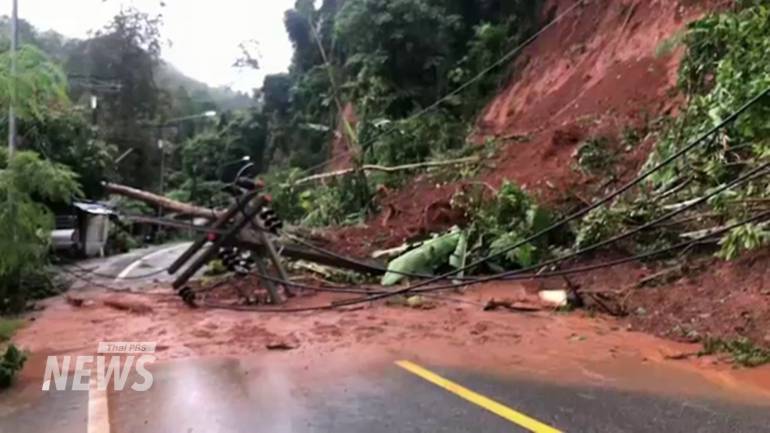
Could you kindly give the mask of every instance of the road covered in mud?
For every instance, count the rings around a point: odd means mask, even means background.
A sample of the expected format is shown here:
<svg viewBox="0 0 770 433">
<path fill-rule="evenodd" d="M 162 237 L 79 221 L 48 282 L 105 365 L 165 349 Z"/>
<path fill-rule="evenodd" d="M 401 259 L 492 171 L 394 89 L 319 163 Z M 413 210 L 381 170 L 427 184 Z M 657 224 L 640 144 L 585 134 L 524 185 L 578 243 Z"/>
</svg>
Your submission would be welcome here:
<svg viewBox="0 0 770 433">
<path fill-rule="evenodd" d="M 737 369 L 722 359 L 697 356 L 699 346 L 675 343 L 636 332 L 625 323 L 582 313 L 483 311 L 485 301 L 525 289 L 512 283 L 491 285 L 414 308 L 401 304 L 372 303 L 354 309 L 294 314 L 263 314 L 187 308 L 162 281 L 148 286 L 142 281 L 141 294 L 111 293 L 99 288 L 78 292 L 80 303 L 65 297 L 51 300 L 17 336 L 16 342 L 32 355 L 17 385 L 0 397 L 0 431 L 113 432 L 182 432 L 205 431 L 240 432 L 480 431 L 713 432 L 770 432 L 770 368 Z M 100 342 L 152 342 L 155 360 L 147 367 L 154 381 L 148 390 L 87 387 L 88 391 L 41 391 L 48 356 L 94 356 Z M 315 305 L 338 299 L 341 295 L 320 294 L 292 300 L 292 306 Z M 129 372 L 128 384 L 141 382 L 137 371 Z"/>
</svg>

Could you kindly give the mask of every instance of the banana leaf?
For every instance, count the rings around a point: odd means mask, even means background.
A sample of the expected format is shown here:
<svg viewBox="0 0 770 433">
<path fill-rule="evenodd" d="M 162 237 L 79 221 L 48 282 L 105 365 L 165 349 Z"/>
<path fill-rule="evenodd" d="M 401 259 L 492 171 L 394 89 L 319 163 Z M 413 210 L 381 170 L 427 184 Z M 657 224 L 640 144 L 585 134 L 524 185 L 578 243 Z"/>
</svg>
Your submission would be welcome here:
<svg viewBox="0 0 770 433">
<path fill-rule="evenodd" d="M 440 265 L 448 263 L 451 255 L 456 251 L 462 236 L 462 232 L 458 231 L 455 231 L 426 242 L 421 246 L 402 255 L 391 261 L 388 266 L 388 272 L 382 277 L 381 284 L 384 286 L 391 286 L 397 284 L 406 277 L 400 273 L 409 273 L 430 274 Z"/>
</svg>

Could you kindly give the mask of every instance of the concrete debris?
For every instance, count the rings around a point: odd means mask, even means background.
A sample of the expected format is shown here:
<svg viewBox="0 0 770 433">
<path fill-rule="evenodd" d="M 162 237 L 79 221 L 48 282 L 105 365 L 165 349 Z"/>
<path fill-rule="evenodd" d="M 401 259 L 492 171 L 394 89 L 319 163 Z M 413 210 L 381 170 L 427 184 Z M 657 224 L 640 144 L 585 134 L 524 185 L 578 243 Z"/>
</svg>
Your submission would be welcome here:
<svg viewBox="0 0 770 433">
<path fill-rule="evenodd" d="M 566 307 L 570 305 L 568 292 L 565 290 L 543 290 L 538 293 L 539 299 L 544 303 L 551 306 L 558 308 L 562 308 Z"/>
</svg>

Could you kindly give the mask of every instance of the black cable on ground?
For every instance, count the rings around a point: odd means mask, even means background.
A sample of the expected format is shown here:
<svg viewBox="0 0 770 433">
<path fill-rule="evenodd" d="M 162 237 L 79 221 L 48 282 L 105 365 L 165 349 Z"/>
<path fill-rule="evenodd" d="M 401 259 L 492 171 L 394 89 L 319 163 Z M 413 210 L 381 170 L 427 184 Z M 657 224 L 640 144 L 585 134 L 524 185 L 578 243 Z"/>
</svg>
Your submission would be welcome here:
<svg viewBox="0 0 770 433">
<path fill-rule="evenodd" d="M 548 273 L 527 273 L 549 266 L 561 263 L 581 256 L 588 253 L 628 238 L 636 234 L 654 227 L 663 222 L 679 215 L 707 201 L 713 197 L 737 185 L 767 174 L 764 170 L 770 167 L 770 163 L 765 163 L 727 184 L 713 190 L 709 194 L 678 209 L 645 224 L 606 240 L 594 244 L 562 257 L 557 258 L 522 269 L 487 276 L 468 279 L 462 284 L 452 284 L 440 286 L 441 290 L 467 286 L 497 280 L 517 280 L 539 278 L 547 278 L 566 275 L 562 272 Z M 425 284 L 418 284 L 400 290 L 396 292 L 385 292 L 369 291 L 373 294 L 370 300 L 374 300 L 414 291 Z M 310 286 L 289 282 L 267 275 L 255 273 L 258 277 L 280 284 L 288 284 L 300 289 L 319 290 Z M 339 288 L 326 291 L 341 293 L 360 293 L 360 290 L 345 288 Z"/>
<path fill-rule="evenodd" d="M 770 92 L 768 88 L 750 101 L 720 124 L 689 145 L 679 151 L 656 166 L 598 202 L 582 210 L 577 212 L 528 238 L 509 247 L 502 251 L 478 260 L 470 265 L 438 276 L 432 277 L 425 281 L 413 284 L 396 292 L 383 293 L 371 296 L 369 300 L 375 300 L 397 295 L 404 294 L 439 281 L 445 280 L 459 272 L 471 269 L 536 239 L 596 209 L 617 197 L 701 143 L 713 135 L 720 129 L 736 119 L 749 108 Z M 560 263 L 630 237 L 676 216 L 705 202 L 709 199 L 735 186 L 764 174 L 762 170 L 770 167 L 770 163 L 765 163 L 729 183 L 717 188 L 705 196 L 683 207 L 627 232 L 577 251 L 567 256 L 555 259 L 523 269 L 501 273 L 489 276 L 468 279 L 464 285 L 470 285 L 502 279 L 518 279 L 513 277 L 551 265 Z M 456 283 L 448 287 L 457 287 Z M 528 278 L 536 278 L 536 275 Z"/>
<path fill-rule="evenodd" d="M 86 268 L 73 263 L 68 265 L 77 269 L 85 273 L 93 276 L 98 278 L 115 280 L 116 279 L 129 281 L 134 280 L 140 280 L 148 278 L 159 275 L 167 271 L 169 268 L 165 268 L 145 274 L 137 276 L 130 276 L 119 278 L 118 279 L 119 275 L 112 275 L 99 273 L 95 271 Z"/>
<path fill-rule="evenodd" d="M 729 183 L 715 189 L 708 194 L 689 204 L 656 219 L 644 225 L 609 239 L 597 243 L 566 256 L 548 261 L 529 268 L 483 277 L 462 286 L 469 286 L 491 281 L 506 279 L 518 279 L 547 278 L 566 275 L 600 269 L 608 266 L 604 265 L 598 265 L 577 270 L 570 270 L 536 274 L 524 274 L 527 272 L 575 258 L 587 253 L 627 238 L 678 215 L 703 203 L 715 196 L 733 187 L 769 173 L 765 171 L 770 165 L 770 161 L 759 166 Z M 423 283 L 405 287 L 399 290 L 380 293 L 336 304 L 332 306 L 345 306 L 374 301 L 382 299 L 414 292 L 416 288 L 427 286 Z M 711 234 L 699 239 L 682 244 L 676 248 L 684 247 L 703 240 L 709 239 L 715 235 Z M 649 256 L 641 255 L 615 262 L 611 266 Z M 454 284 L 429 288 L 432 291 L 441 290 L 458 287 Z M 652 254 L 657 255 L 672 251 L 675 248 L 667 248 L 656 252 Z M 325 310 L 331 306 L 324 306 Z"/>
<path fill-rule="evenodd" d="M 770 93 L 770 86 L 757 95 L 728 117 L 703 135 L 662 161 L 654 167 L 630 181 L 620 188 L 591 205 L 570 215 L 542 230 L 496 253 L 483 258 L 463 267 L 434 277 L 411 286 L 407 292 L 416 288 L 423 287 L 472 269 L 491 260 L 502 256 L 543 236 L 561 228 L 569 223 L 610 202 L 684 155 L 704 142 L 712 135 L 733 122 L 754 105 Z"/>
<path fill-rule="evenodd" d="M 533 241 L 577 219 L 615 199 L 688 152 L 698 146 L 721 129 L 738 119 L 741 115 L 769 93 L 770 88 L 767 88 L 752 99 L 739 109 L 703 135 L 664 160 L 646 172 L 638 176 L 617 190 L 595 203 L 582 210 L 576 212 L 531 236 L 499 252 L 483 258 L 469 265 L 393 292 L 371 296 L 364 299 L 352 300 L 348 303 L 331 305 L 317 308 L 326 309 L 363 302 L 367 302 L 408 293 L 436 282 L 444 280 L 457 274 L 471 269 Z M 515 277 L 522 278 L 525 272 L 548 265 L 562 262 L 626 238 L 679 214 L 701 203 L 723 191 L 756 176 L 763 169 L 769 165 L 764 164 L 749 173 L 720 188 L 691 204 L 631 231 L 591 246 L 565 257 L 559 258 L 539 265 L 535 268 L 513 271 L 476 279 L 465 285 L 471 285 L 483 282 Z M 277 309 L 281 312 L 287 312 L 296 310 Z M 308 311 L 306 308 L 299 311 Z"/>
<path fill-rule="evenodd" d="M 523 269 L 501 273 L 481 278 L 475 281 L 469 282 L 465 285 L 470 285 L 497 280 L 505 279 L 539 269 L 543 267 L 560 263 L 567 260 L 575 258 L 600 248 L 628 238 L 644 230 L 651 228 L 660 223 L 676 216 L 705 202 L 711 198 L 729 189 L 758 177 L 768 174 L 768 172 L 762 172 L 770 166 L 770 161 L 761 165 L 747 173 L 737 178 L 731 182 L 713 190 L 712 192 L 676 210 L 662 216 L 648 223 L 606 240 L 601 241 L 563 257 L 554 259 Z M 433 279 L 427 281 L 406 287 L 393 294 L 403 294 L 412 291 L 416 288 L 423 287 L 433 282 L 440 281 L 437 279 Z M 392 295 L 373 295 L 370 300 L 381 299 Z"/>
<path fill-rule="evenodd" d="M 548 278 L 579 274 L 617 266 L 662 255 L 710 240 L 737 228 L 759 221 L 770 219 L 770 210 L 721 228 L 721 229 L 689 241 L 655 251 L 637 255 L 613 261 L 565 270 L 532 275 L 518 275 L 519 279 L 540 278 Z M 259 308 L 244 306 L 233 306 L 222 304 L 203 303 L 203 307 L 219 309 L 264 313 L 288 313 L 324 311 L 353 306 L 374 301 L 376 299 L 366 298 L 358 298 L 319 306 L 287 309 L 277 308 Z M 457 288 L 454 286 L 436 286 L 413 291 L 416 293 L 424 293 Z M 389 294 L 396 295 L 395 291 Z"/>
<path fill-rule="evenodd" d="M 85 276 L 84 273 L 80 273 L 67 269 L 59 269 L 63 272 L 85 283 L 88 283 L 92 287 L 100 288 L 113 293 L 120 293 L 132 295 L 153 296 L 158 296 L 171 297 L 176 296 L 172 293 L 158 293 L 136 292 L 129 290 L 120 289 L 97 282 Z"/>
<path fill-rule="evenodd" d="M 539 279 L 568 276 L 618 266 L 624 264 L 648 259 L 691 247 L 720 236 L 736 228 L 759 221 L 770 219 L 770 210 L 736 223 L 732 224 L 698 238 L 680 243 L 673 246 L 646 253 L 636 255 L 612 261 L 564 270 L 547 272 L 537 274 L 515 275 L 507 280 L 526 280 L 535 278 Z M 444 285 L 415 290 L 415 293 L 427 293 L 435 291 L 454 289 L 456 287 Z"/>
</svg>

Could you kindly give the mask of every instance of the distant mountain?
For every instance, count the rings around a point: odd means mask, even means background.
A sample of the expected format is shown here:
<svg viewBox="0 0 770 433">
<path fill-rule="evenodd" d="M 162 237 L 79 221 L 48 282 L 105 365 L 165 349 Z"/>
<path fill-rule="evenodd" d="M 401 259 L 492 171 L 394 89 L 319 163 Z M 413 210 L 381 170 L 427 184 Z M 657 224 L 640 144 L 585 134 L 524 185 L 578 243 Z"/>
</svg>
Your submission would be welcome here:
<svg viewBox="0 0 770 433">
<path fill-rule="evenodd" d="M 158 86 L 169 91 L 173 91 L 182 87 L 190 94 L 193 99 L 203 99 L 210 100 L 215 103 L 220 110 L 224 111 L 245 109 L 254 105 L 254 100 L 247 93 L 235 91 L 227 87 L 213 87 L 187 76 L 170 63 L 164 62 L 156 72 L 155 78 Z"/>
<path fill-rule="evenodd" d="M 159 88 L 166 90 L 170 95 L 186 94 L 193 100 L 200 103 L 214 103 L 219 111 L 223 111 L 244 109 L 253 106 L 255 102 L 248 93 L 238 92 L 226 87 L 213 87 L 187 76 L 174 66 L 164 61 L 155 72 L 155 80 Z M 73 65 L 68 61 L 83 41 L 72 38 L 68 38 L 54 31 L 39 31 L 31 24 L 23 19 L 19 21 L 19 34 L 22 42 L 36 46 L 45 52 L 53 59 L 64 66 L 70 64 L 67 71 L 74 83 L 86 81 L 90 78 L 109 81 L 109 77 L 90 77 L 82 72 L 88 69 L 82 65 Z M 0 16 L 0 49 L 7 49 L 10 23 L 8 16 Z"/>
</svg>

